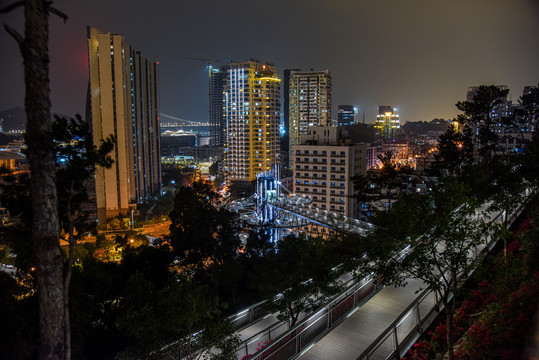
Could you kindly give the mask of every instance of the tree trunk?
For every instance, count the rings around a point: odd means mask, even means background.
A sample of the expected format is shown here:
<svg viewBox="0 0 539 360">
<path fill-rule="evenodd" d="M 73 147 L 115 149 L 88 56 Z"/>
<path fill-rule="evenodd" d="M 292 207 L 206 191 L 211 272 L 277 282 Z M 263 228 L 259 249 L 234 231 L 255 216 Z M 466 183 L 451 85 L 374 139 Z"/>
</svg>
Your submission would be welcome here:
<svg viewBox="0 0 539 360">
<path fill-rule="evenodd" d="M 65 333 L 63 293 L 62 262 L 59 246 L 59 233 L 55 165 L 55 154 L 52 141 L 49 78 L 48 33 L 48 23 L 47 0 L 25 0 L 25 38 L 20 45 L 24 63 L 25 86 L 26 90 L 25 101 L 27 120 L 26 130 L 28 151 L 28 159 L 30 164 L 33 218 L 32 232 L 37 270 L 38 300 L 39 306 L 39 359 L 64 359 L 65 354 L 64 339 Z"/>
<path fill-rule="evenodd" d="M 504 262 L 507 263 L 507 239 L 508 241 L 506 234 L 505 235 L 505 230 L 507 230 L 508 216 L 508 211 L 506 208 L 504 211 L 504 218 L 503 222 L 504 230 L 503 238 L 504 244 Z"/>
<path fill-rule="evenodd" d="M 187 352 L 188 358 L 189 360 L 193 360 L 192 347 L 192 342 L 191 344 L 192 338 L 192 333 L 193 335 L 192 327 L 190 326 L 188 326 L 188 333 L 189 335 L 187 337 Z"/>
<path fill-rule="evenodd" d="M 289 314 L 290 322 L 290 324 L 289 329 L 294 327 L 297 321 L 299 314 L 296 314 L 294 309 L 291 303 L 288 303 L 287 306 Z"/>
<path fill-rule="evenodd" d="M 448 299 L 451 290 L 453 293 L 453 297 L 451 301 L 443 300 L 446 311 L 446 324 L 447 322 L 446 330 L 448 353 L 448 360 L 453 360 L 454 356 L 454 319 L 453 317 L 456 306 L 456 296 L 458 288 L 458 278 L 456 272 L 451 269 L 451 276 L 450 283 L 445 290 L 443 294 L 443 299 Z"/>
<path fill-rule="evenodd" d="M 449 360 L 453 360 L 454 356 L 453 341 L 454 328 L 453 321 L 453 314 L 451 310 L 446 308 L 447 330 L 447 338 L 448 354 L 448 358 Z"/>
<path fill-rule="evenodd" d="M 71 213 L 71 203 L 72 197 L 69 195 L 67 202 L 68 231 L 69 251 L 66 273 L 64 281 L 64 312 L 65 320 L 64 318 L 65 326 L 65 360 L 71 360 L 71 341 L 69 307 L 69 288 L 72 275 L 74 260 L 74 251 L 76 242 L 74 236 L 74 224 L 73 217 Z M 72 185 L 70 194 L 72 194 L 73 187 Z"/>
</svg>

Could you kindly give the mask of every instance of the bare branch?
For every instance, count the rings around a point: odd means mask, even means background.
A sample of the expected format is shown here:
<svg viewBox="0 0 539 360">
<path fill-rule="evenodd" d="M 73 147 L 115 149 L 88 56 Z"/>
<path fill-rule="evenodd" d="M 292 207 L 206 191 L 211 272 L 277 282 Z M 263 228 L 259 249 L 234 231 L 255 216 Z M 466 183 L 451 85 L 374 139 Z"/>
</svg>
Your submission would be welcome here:
<svg viewBox="0 0 539 360">
<path fill-rule="evenodd" d="M 0 13 L 6 13 L 11 11 L 18 7 L 25 5 L 23 1 L 17 1 L 5 7 L 0 9 Z"/>
<path fill-rule="evenodd" d="M 6 24 L 4 24 L 4 27 L 7 32 L 14 38 L 21 48 L 23 47 L 25 40 L 23 36 L 13 28 Z"/>
<path fill-rule="evenodd" d="M 53 7 L 49 6 L 48 8 L 49 12 L 58 16 L 64 20 L 64 22 L 65 24 L 68 19 L 68 16 L 64 13 L 57 9 Z"/>
</svg>

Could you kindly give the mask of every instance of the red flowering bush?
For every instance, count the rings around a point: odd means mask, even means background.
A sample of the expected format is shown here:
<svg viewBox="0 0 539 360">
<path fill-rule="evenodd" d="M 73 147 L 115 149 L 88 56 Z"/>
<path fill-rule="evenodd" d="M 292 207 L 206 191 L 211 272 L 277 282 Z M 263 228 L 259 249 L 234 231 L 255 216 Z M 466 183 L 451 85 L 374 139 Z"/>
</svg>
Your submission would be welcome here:
<svg viewBox="0 0 539 360">
<path fill-rule="evenodd" d="M 255 350 L 257 352 L 263 348 L 268 345 L 268 341 L 267 341 L 263 343 L 258 342 L 257 347 Z M 242 357 L 241 360 L 245 360 L 249 359 L 252 355 L 253 354 L 249 354 Z"/>
<path fill-rule="evenodd" d="M 523 347 L 526 337 L 531 325 L 531 320 L 536 309 L 536 300 L 539 296 L 539 273 L 536 273 L 533 278 L 526 282 L 522 283 L 519 289 L 509 294 L 504 298 L 497 302 L 490 304 L 470 328 L 461 345 L 462 355 L 457 359 L 473 359 L 501 354 L 501 359 L 514 359 Z"/>
<path fill-rule="evenodd" d="M 537 300 L 539 296 L 539 271 L 534 271 L 521 258 L 526 255 L 526 249 L 521 249 L 521 243 L 516 236 L 524 233 L 533 226 L 532 221 L 528 219 L 520 225 L 508 247 L 506 257 L 501 254 L 491 259 L 484 273 L 486 278 L 477 284 L 476 289 L 472 290 L 462 302 L 459 308 L 454 314 L 455 336 L 460 339 L 454 349 L 454 359 L 464 360 L 496 358 L 511 360 L 519 357 L 532 322 L 533 315 L 537 308 Z M 446 341 L 447 331 L 445 321 L 437 325 L 434 331 L 431 331 L 411 348 L 404 358 L 408 360 L 417 359 L 433 359 L 437 353 L 446 351 Z"/>
</svg>

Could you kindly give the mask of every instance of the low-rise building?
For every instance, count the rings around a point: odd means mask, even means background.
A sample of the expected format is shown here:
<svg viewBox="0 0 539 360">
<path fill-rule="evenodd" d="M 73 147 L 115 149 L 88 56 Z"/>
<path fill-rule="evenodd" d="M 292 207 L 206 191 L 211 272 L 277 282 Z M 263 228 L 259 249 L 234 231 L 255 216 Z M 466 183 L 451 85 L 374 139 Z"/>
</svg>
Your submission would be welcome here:
<svg viewBox="0 0 539 360">
<path fill-rule="evenodd" d="M 367 172 L 367 150 L 369 145 L 364 143 L 358 144 L 351 144 L 349 140 L 342 137 L 341 128 L 328 126 L 326 127 L 310 127 L 308 134 L 301 136 L 300 145 L 294 145 L 292 150 L 294 155 L 294 193 L 308 195 L 313 199 L 312 206 L 335 213 L 351 217 L 356 217 L 353 197 L 354 191 L 352 177 Z"/>
</svg>

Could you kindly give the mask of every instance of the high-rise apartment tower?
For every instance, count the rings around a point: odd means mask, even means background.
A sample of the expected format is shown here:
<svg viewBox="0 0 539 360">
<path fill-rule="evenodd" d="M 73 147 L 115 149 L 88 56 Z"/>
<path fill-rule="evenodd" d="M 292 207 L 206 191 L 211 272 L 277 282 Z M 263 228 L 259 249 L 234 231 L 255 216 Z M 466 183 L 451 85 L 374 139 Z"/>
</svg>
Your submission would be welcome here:
<svg viewBox="0 0 539 360">
<path fill-rule="evenodd" d="M 95 179 L 98 219 L 102 221 L 109 217 L 128 212 L 135 204 L 151 195 L 159 193 L 161 188 L 158 76 L 158 63 L 148 60 L 124 41 L 123 36 L 103 32 L 88 26 L 89 91 L 88 95 L 92 127 L 94 144 L 98 147 L 101 141 L 112 134 L 117 141 L 111 155 L 115 162 L 111 168 L 96 167 Z"/>
<path fill-rule="evenodd" d="M 338 105 L 338 126 L 354 125 L 357 121 L 357 110 L 354 106 L 350 105 Z"/>
<path fill-rule="evenodd" d="M 226 135 L 226 123 L 224 109 L 224 88 L 227 71 L 227 67 L 216 68 L 210 67 L 209 72 L 209 107 L 210 111 L 209 115 L 210 131 L 210 146 L 224 146 Z"/>
<path fill-rule="evenodd" d="M 393 108 L 390 106 L 379 106 L 379 113 L 377 116 L 376 121 L 374 127 L 378 130 L 379 134 L 382 139 L 391 139 L 400 132 L 400 120 L 395 108 Z"/>
<path fill-rule="evenodd" d="M 310 71 L 291 71 L 289 83 L 289 108 L 284 110 L 289 112 L 289 140 L 290 150 L 295 145 L 300 144 L 300 135 L 307 134 L 309 126 L 327 126 L 332 125 L 331 121 L 332 97 L 332 79 L 329 70 L 324 70 L 318 71 L 312 70 Z M 292 164 L 293 154 L 290 154 L 290 163 Z"/>
<path fill-rule="evenodd" d="M 282 120 L 283 134 L 281 134 L 281 139 L 280 144 L 283 164 L 285 168 L 289 168 L 289 156 L 290 148 L 289 150 L 290 138 L 290 114 L 289 110 L 290 106 L 290 92 L 289 90 L 291 73 L 295 71 L 300 71 L 300 69 L 285 69 L 283 72 L 282 90 L 283 98 L 283 116 Z"/>
<path fill-rule="evenodd" d="M 278 163 L 279 141 L 280 81 L 272 64 L 262 64 L 258 60 L 252 59 L 244 62 L 232 62 L 228 64 L 224 87 L 225 105 L 224 109 L 226 124 L 225 165 L 226 179 L 230 182 L 249 182 L 255 180 L 257 173 L 271 169 L 272 165 Z"/>
</svg>

